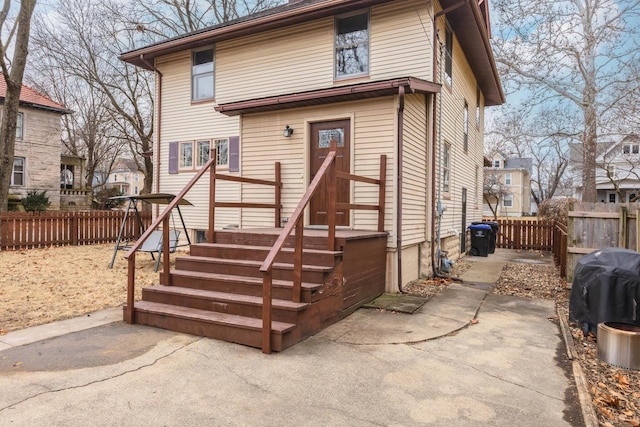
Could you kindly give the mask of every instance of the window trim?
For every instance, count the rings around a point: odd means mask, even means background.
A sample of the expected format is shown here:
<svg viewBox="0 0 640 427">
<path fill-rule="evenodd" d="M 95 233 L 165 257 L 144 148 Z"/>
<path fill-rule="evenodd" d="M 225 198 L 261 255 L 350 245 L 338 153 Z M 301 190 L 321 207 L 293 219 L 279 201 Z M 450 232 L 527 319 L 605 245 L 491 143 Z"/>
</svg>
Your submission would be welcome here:
<svg viewBox="0 0 640 427">
<path fill-rule="evenodd" d="M 19 156 L 14 156 L 14 160 L 13 162 L 10 182 L 10 186 L 17 187 L 24 187 L 26 184 L 26 158 Z M 22 160 L 22 170 L 17 173 L 23 178 L 21 184 L 15 184 L 16 170 L 16 160 Z"/>
<path fill-rule="evenodd" d="M 191 102 L 199 102 L 210 101 L 215 99 L 215 73 L 216 53 L 215 46 L 209 46 L 201 48 L 191 50 L 191 68 L 190 72 L 191 78 Z M 207 51 L 212 50 L 212 69 L 213 70 L 195 74 L 194 69 L 195 65 L 194 64 L 195 55 L 200 52 Z M 205 76 L 209 74 L 211 74 L 212 82 L 212 95 L 205 97 L 196 97 L 195 91 L 196 87 L 195 82 L 195 76 Z"/>
<path fill-rule="evenodd" d="M 511 186 L 513 180 L 512 173 L 505 173 L 505 185 Z"/>
<path fill-rule="evenodd" d="M 365 10 L 361 10 L 350 13 L 339 15 L 334 18 L 333 47 L 333 76 L 335 81 L 344 80 L 361 77 L 365 77 L 370 75 L 371 41 L 371 15 L 369 9 Z M 338 35 L 338 24 L 339 20 L 366 14 L 367 18 L 367 70 L 364 72 L 350 74 L 338 75 L 337 62 L 337 53 L 338 45 L 337 41 Z"/>
<path fill-rule="evenodd" d="M 476 129 L 480 130 L 481 109 L 481 93 L 480 88 L 481 87 L 477 86 L 476 91 Z"/>
<path fill-rule="evenodd" d="M 193 153 L 194 145 L 194 141 L 185 141 L 179 142 L 178 149 L 178 166 L 179 170 L 194 170 L 194 151 Z M 191 147 L 191 158 L 189 164 L 183 163 L 184 157 L 183 147 Z"/>
<path fill-rule="evenodd" d="M 230 137 L 218 137 L 220 138 L 199 139 L 188 141 L 184 141 L 178 142 L 178 172 L 185 172 L 194 171 L 202 168 L 210 158 L 212 147 L 215 147 L 218 142 L 225 142 L 227 146 L 227 152 L 226 163 L 216 163 L 216 169 L 228 170 L 229 166 L 229 151 Z M 191 161 L 189 165 L 184 165 L 182 161 L 183 159 L 183 147 L 191 147 Z M 200 159 L 199 145 L 202 143 L 208 143 L 209 149 L 209 154 L 206 159 Z"/>
</svg>

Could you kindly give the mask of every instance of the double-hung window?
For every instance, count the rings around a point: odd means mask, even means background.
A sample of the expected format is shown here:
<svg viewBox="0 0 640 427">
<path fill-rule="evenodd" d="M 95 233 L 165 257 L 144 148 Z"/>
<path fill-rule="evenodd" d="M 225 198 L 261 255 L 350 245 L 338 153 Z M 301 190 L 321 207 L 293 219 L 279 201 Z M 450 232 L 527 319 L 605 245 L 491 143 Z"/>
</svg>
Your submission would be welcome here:
<svg viewBox="0 0 640 427">
<path fill-rule="evenodd" d="M 19 112 L 17 113 L 16 130 L 16 139 L 18 140 L 22 140 L 24 135 L 24 118 L 23 113 Z"/>
<path fill-rule="evenodd" d="M 510 173 L 506 173 L 505 176 L 505 185 L 509 186 L 512 185 L 512 174 Z"/>
<path fill-rule="evenodd" d="M 193 142 L 180 142 L 179 157 L 179 165 L 180 169 L 192 169 L 194 165 L 193 160 Z"/>
<path fill-rule="evenodd" d="M 335 29 L 336 33 L 335 44 L 335 78 L 338 79 L 366 75 L 369 73 L 369 13 L 361 13 L 345 17 L 336 18 Z"/>
<path fill-rule="evenodd" d="M 445 74 L 444 78 L 446 82 L 450 85 L 452 85 L 452 72 L 453 66 L 452 62 L 453 48 L 453 34 L 451 30 L 446 26 L 445 33 L 445 56 L 444 60 L 445 70 L 444 69 Z"/>
<path fill-rule="evenodd" d="M 446 143 L 443 145 L 442 166 L 442 189 L 444 193 L 449 193 L 450 189 L 450 166 L 451 148 L 450 144 Z"/>
<path fill-rule="evenodd" d="M 513 207 L 513 195 L 511 194 L 505 194 L 503 198 L 503 207 L 509 208 Z"/>
<path fill-rule="evenodd" d="M 10 186 L 25 186 L 25 157 L 14 157 L 14 159 Z"/>
<path fill-rule="evenodd" d="M 199 167 L 203 166 L 210 158 L 210 140 L 204 140 L 202 141 L 197 141 L 196 144 L 197 157 L 196 166 Z"/>
<path fill-rule="evenodd" d="M 197 101 L 213 99 L 214 97 L 214 48 L 209 48 L 207 49 L 194 51 L 192 54 L 192 101 Z"/>
</svg>

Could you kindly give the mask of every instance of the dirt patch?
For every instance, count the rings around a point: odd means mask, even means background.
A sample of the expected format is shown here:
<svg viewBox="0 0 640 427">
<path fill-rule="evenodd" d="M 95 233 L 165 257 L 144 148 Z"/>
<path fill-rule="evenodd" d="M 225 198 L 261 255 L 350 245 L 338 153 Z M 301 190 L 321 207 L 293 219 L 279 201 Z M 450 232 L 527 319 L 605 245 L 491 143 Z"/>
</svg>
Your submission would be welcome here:
<svg viewBox="0 0 640 427">
<path fill-rule="evenodd" d="M 123 259 L 125 252 L 119 250 L 113 269 L 107 268 L 113 254 L 113 244 L 100 245 L 56 247 L 50 248 L 0 252 L 0 263 L 2 270 L 0 277 L 0 299 L 2 306 L 0 313 L 0 334 L 54 321 L 73 317 L 107 308 L 122 306 L 126 301 L 127 273 L 127 261 Z M 158 283 L 158 274 L 153 271 L 155 262 L 151 260 L 150 255 L 141 253 L 136 256 L 136 298 L 140 299 L 142 287 Z"/>
</svg>

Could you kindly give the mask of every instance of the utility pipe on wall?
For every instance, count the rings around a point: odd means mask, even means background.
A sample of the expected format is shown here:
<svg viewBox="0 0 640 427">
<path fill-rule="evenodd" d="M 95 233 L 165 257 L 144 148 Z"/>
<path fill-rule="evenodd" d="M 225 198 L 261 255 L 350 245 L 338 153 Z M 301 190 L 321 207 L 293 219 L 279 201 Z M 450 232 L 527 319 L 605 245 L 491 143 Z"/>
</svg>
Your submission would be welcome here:
<svg viewBox="0 0 640 427">
<path fill-rule="evenodd" d="M 403 173 L 403 130 L 404 114 L 405 92 L 405 87 L 400 85 L 398 89 L 399 102 L 397 119 L 398 123 L 397 146 L 397 188 L 396 203 L 397 201 L 396 234 L 397 262 L 397 271 L 398 289 L 400 293 L 407 293 L 403 288 L 402 279 L 402 201 L 403 181 L 402 177 Z"/>
</svg>

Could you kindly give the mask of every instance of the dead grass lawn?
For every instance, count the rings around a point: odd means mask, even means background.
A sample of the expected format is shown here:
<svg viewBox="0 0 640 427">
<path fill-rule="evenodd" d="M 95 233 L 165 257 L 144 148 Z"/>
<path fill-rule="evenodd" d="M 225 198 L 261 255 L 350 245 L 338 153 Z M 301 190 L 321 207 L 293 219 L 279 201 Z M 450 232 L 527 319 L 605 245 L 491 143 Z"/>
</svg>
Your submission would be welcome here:
<svg viewBox="0 0 640 427">
<path fill-rule="evenodd" d="M 72 246 L 0 252 L 0 334 L 58 320 L 65 319 L 112 307 L 122 306 L 126 301 L 127 271 L 127 261 L 123 258 L 125 251 L 118 251 L 113 269 L 108 268 L 113 252 L 114 244 L 85 246 Z M 158 273 L 153 272 L 154 264 L 149 254 L 141 253 L 136 256 L 136 299 L 140 298 L 142 287 L 157 283 Z"/>
</svg>

